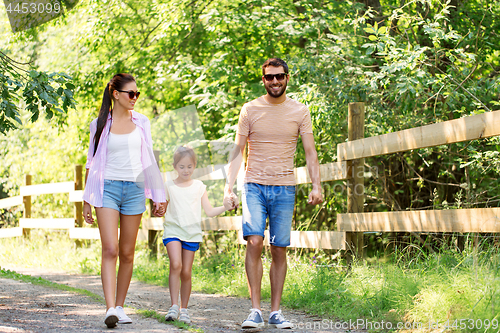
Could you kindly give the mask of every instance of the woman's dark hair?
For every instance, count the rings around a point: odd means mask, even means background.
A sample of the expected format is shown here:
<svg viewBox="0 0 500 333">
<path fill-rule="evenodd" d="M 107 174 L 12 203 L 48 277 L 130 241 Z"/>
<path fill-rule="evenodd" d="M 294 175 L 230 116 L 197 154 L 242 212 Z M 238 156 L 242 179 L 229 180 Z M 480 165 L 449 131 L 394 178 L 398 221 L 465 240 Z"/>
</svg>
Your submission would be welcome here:
<svg viewBox="0 0 500 333">
<path fill-rule="evenodd" d="M 94 138 L 94 150 L 93 155 L 95 156 L 102 132 L 104 128 L 110 111 L 111 111 L 112 101 L 111 96 L 113 95 L 113 91 L 118 90 L 122 90 L 125 85 L 131 82 L 135 82 L 135 78 L 131 75 L 122 73 L 114 75 L 114 76 L 106 86 L 104 92 L 101 106 L 97 122 L 97 129 Z"/>
</svg>

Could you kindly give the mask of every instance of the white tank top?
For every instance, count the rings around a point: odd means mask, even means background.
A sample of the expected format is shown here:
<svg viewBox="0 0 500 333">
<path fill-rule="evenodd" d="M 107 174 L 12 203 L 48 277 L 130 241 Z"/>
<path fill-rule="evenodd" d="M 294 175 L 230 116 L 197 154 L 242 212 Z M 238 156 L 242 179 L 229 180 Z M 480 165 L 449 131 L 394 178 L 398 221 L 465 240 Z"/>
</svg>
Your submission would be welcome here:
<svg viewBox="0 0 500 333">
<path fill-rule="evenodd" d="M 144 177 L 142 172 L 141 153 L 141 136 L 139 130 L 137 127 L 131 133 L 125 134 L 114 134 L 110 132 L 108 136 L 106 162 L 104 179 L 125 181 L 144 182 Z"/>
</svg>

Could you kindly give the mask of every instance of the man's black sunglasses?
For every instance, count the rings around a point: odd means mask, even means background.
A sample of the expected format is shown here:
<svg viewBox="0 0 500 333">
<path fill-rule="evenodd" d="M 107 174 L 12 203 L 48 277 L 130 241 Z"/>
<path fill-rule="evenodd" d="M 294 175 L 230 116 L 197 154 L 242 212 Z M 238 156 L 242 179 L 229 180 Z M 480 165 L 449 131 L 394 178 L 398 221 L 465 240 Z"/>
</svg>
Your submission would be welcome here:
<svg viewBox="0 0 500 333">
<path fill-rule="evenodd" d="M 284 73 L 281 73 L 277 74 L 267 74 L 263 75 L 266 81 L 270 82 L 274 80 L 275 77 L 278 81 L 281 81 L 285 79 L 285 77 L 289 74 Z"/>
<path fill-rule="evenodd" d="M 130 99 L 134 99 L 134 98 L 136 95 L 138 99 L 139 98 L 140 92 L 135 92 L 131 90 L 130 91 L 118 90 L 117 88 L 117 91 L 122 92 L 128 93 Z"/>
</svg>

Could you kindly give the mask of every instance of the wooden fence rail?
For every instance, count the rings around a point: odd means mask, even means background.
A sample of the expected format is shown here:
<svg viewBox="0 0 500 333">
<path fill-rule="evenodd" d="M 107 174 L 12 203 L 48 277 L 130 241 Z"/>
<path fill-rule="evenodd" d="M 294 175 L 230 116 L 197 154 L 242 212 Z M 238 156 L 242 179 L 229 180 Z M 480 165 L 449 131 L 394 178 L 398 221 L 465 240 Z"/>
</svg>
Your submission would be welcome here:
<svg viewBox="0 0 500 333">
<path fill-rule="evenodd" d="M 17 196 L 8 198 L 2 199 L 0 199 L 0 209 L 10 208 L 11 207 L 23 204 L 23 197 L 21 196 Z"/>
<path fill-rule="evenodd" d="M 447 121 L 386 134 L 347 142 L 339 144 L 337 148 L 337 153 L 339 161 L 344 161 L 377 156 L 442 145 L 485 138 L 500 135 L 500 111 L 494 111 L 481 114 Z"/>
<path fill-rule="evenodd" d="M 357 232 L 448 232 L 468 233 L 470 232 L 479 233 L 500 233 L 500 208 L 477 208 L 473 209 L 433 210 L 407 211 L 383 212 L 352 213 L 350 214 L 337 214 L 337 220 L 338 231 Z"/>
</svg>

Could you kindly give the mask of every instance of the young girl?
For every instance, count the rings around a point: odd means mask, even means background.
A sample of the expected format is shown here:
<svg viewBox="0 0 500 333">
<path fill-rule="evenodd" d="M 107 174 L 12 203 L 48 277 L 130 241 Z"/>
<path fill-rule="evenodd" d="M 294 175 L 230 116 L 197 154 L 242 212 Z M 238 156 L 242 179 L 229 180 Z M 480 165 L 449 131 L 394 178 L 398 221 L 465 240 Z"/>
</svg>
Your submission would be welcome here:
<svg viewBox="0 0 500 333">
<path fill-rule="evenodd" d="M 213 217 L 233 208 L 229 200 L 224 201 L 224 206 L 213 208 L 209 201 L 205 185 L 200 181 L 191 178 L 196 166 L 196 154 L 190 147 L 179 147 L 174 154 L 174 168 L 179 175 L 174 181 L 167 181 L 167 209 L 164 224 L 163 242 L 166 247 L 170 262 L 169 281 L 169 288 L 171 300 L 171 306 L 165 318 L 168 321 L 178 320 L 186 323 L 190 323 L 187 307 L 191 291 L 191 274 L 195 251 L 199 249 L 199 244 L 202 240 L 201 219 L 201 206 L 208 217 Z M 180 290 L 181 307 L 177 304 Z"/>
<path fill-rule="evenodd" d="M 90 144 L 88 152 L 86 168 L 86 184 L 83 197 L 84 202 L 83 215 L 86 222 L 90 224 L 94 222 L 91 205 L 95 207 L 102 246 L 101 279 L 107 308 L 105 323 L 109 328 L 115 327 L 117 323 L 124 324 L 133 322 L 125 313 L 123 307 L 132 274 L 136 239 L 142 215 L 145 210 L 145 197 L 153 199 L 155 207 L 153 214 L 162 217 L 166 208 L 166 198 L 161 175 L 153 155 L 149 119 L 133 110 L 139 94 L 134 77 L 128 74 L 116 74 L 106 86 L 98 118 L 90 123 Z M 116 265 L 119 257 L 118 276 L 116 272 Z M 118 237 L 118 225 L 120 221 L 120 234 Z"/>
</svg>

